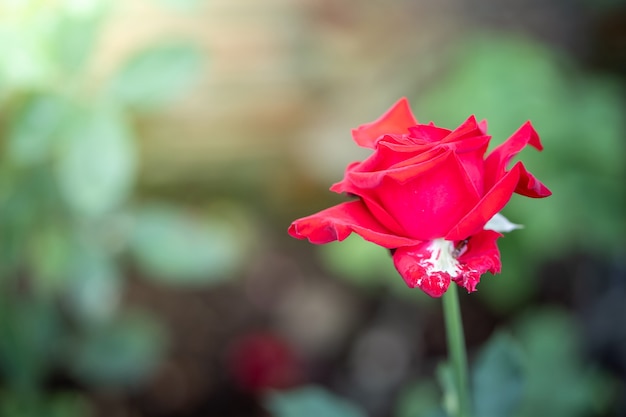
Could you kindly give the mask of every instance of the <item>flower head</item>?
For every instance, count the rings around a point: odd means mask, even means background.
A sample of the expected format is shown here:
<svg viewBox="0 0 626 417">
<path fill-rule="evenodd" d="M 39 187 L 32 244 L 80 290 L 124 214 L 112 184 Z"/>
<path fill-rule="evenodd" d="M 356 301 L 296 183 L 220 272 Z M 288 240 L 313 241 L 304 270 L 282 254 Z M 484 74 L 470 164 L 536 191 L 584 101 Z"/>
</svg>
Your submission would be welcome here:
<svg viewBox="0 0 626 417">
<path fill-rule="evenodd" d="M 308 238 L 312 243 L 321 244 L 344 239 L 353 232 L 374 243 L 392 250 L 394 265 L 409 287 L 420 288 L 432 297 L 442 296 L 452 280 L 472 293 L 484 272 L 498 273 L 501 268 L 500 255 L 496 243 L 502 232 L 509 231 L 517 227 L 499 214 L 514 192 L 533 198 L 547 197 L 552 193 L 519 162 L 510 169 L 506 168 L 512 158 L 527 145 L 542 149 L 539 137 L 530 122 L 526 122 L 509 139 L 485 156 L 491 137 L 486 134 L 486 122 L 479 122 L 472 116 L 453 131 L 430 124 L 418 124 L 411 112 L 408 102 L 404 97 L 379 119 L 353 130 L 353 137 L 358 145 L 374 150 L 366 160 L 348 165 L 343 180 L 331 186 L 331 191 L 358 196 L 357 200 L 346 202 L 293 222 L 288 231 L 295 238 Z"/>
</svg>

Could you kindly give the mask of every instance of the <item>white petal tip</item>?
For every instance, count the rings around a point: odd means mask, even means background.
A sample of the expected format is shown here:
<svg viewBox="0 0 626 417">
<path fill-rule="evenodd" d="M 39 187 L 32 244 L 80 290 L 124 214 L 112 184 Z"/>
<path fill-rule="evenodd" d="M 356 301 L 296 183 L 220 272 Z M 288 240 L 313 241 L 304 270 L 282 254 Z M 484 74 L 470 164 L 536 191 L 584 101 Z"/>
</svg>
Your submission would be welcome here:
<svg viewBox="0 0 626 417">
<path fill-rule="evenodd" d="M 510 232 L 514 230 L 523 228 L 524 226 L 510 222 L 508 219 L 499 213 L 497 213 L 490 219 L 484 227 L 485 230 L 492 230 L 498 232 Z"/>
</svg>

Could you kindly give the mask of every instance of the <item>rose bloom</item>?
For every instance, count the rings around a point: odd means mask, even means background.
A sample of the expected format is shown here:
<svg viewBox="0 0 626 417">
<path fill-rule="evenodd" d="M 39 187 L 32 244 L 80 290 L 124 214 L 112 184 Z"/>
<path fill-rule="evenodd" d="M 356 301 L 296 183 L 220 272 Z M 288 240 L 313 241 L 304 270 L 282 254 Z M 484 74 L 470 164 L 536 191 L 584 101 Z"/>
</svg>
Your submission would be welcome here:
<svg viewBox="0 0 626 417">
<path fill-rule="evenodd" d="M 453 131 L 430 124 L 418 124 L 411 111 L 407 100 L 403 98 L 377 120 L 353 130 L 353 138 L 359 146 L 373 149 L 371 156 L 363 161 L 348 165 L 343 180 L 333 185 L 331 191 L 358 197 L 358 199 L 340 204 L 293 222 L 289 229 L 289 235 L 318 244 L 344 239 L 353 232 L 366 240 L 391 250 L 395 267 L 410 288 L 418 287 L 434 298 L 444 294 L 452 280 L 473 293 L 484 272 L 498 273 L 501 269 L 500 255 L 496 242 L 502 233 L 519 227 L 498 214 L 514 193 L 536 198 L 547 197 L 552 193 L 519 162 L 507 171 L 507 166 L 513 157 L 528 144 L 542 151 L 540 139 L 529 121 L 523 124 L 509 139 L 485 156 L 491 137 L 487 135 L 486 121 L 477 122 L 473 115 Z"/>
</svg>

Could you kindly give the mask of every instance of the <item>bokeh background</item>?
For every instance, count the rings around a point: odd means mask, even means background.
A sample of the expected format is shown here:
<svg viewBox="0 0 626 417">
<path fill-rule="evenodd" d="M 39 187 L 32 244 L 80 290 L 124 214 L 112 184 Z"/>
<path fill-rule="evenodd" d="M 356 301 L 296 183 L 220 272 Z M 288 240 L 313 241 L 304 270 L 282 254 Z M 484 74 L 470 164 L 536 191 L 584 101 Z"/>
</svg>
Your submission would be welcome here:
<svg viewBox="0 0 626 417">
<path fill-rule="evenodd" d="M 626 125 L 626 4 L 622 1 L 358 0 L 0 0 L 0 417 L 131 417 L 314 416 L 443 417 L 440 384 L 446 385 L 445 342 L 440 303 L 404 286 L 385 250 L 355 238 L 321 247 L 287 237 L 289 222 L 345 199 L 326 190 L 341 177 L 346 164 L 367 155 L 351 141 L 350 129 L 375 119 L 402 95 L 408 97 L 419 120 L 453 128 L 471 114 L 487 119 L 496 145 L 530 118 L 543 140 L 545 152 L 524 151 L 521 159 L 555 194 L 547 200 L 513 199 L 503 214 L 526 227 L 501 239 L 503 273 L 483 276 L 478 292 L 461 298 L 477 416 L 626 416 Z"/>
</svg>

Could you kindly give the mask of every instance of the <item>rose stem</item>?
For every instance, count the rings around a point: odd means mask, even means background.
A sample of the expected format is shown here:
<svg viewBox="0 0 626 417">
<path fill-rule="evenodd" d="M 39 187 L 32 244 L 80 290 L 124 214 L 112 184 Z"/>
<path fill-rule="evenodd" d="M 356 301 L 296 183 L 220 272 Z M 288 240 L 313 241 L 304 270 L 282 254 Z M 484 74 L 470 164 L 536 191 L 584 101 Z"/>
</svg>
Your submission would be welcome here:
<svg viewBox="0 0 626 417">
<path fill-rule="evenodd" d="M 455 383 L 457 390 L 457 395 L 458 417 L 470 417 L 470 406 L 468 372 L 466 350 L 458 297 L 457 286 L 452 283 L 443 296 L 443 306 L 448 348 Z"/>
</svg>

